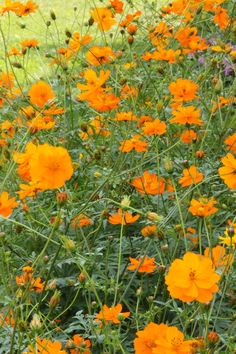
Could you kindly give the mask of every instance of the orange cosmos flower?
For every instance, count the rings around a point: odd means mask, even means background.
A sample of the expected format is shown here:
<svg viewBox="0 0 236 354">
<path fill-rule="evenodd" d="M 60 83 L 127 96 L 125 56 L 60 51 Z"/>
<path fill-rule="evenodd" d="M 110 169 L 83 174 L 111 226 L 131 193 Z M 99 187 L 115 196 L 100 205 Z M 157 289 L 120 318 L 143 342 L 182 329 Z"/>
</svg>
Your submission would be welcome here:
<svg viewBox="0 0 236 354">
<path fill-rule="evenodd" d="M 28 185 L 24 184 L 20 184 L 20 190 L 16 192 L 19 196 L 20 199 L 23 200 L 27 197 L 35 197 L 37 193 L 41 191 L 40 187 L 39 189 L 37 182 L 36 184 L 31 182 Z"/>
<path fill-rule="evenodd" d="M 115 59 L 115 55 L 111 48 L 109 47 L 93 46 L 95 47 L 90 48 L 86 55 L 86 58 L 89 63 L 95 66 L 98 66 L 106 63 L 110 63 L 111 61 Z"/>
<path fill-rule="evenodd" d="M 148 151 L 147 146 L 148 145 L 146 141 L 141 140 L 141 136 L 137 135 L 134 136 L 134 137 L 128 140 L 123 141 L 120 143 L 121 145 L 119 149 L 121 151 L 126 153 L 131 151 L 134 150 L 138 152 L 144 152 Z"/>
<path fill-rule="evenodd" d="M 212 300 L 213 296 L 219 289 L 216 283 L 220 280 L 220 276 L 214 271 L 213 264 L 210 258 L 196 254 L 191 252 L 187 252 L 182 259 L 175 259 L 171 265 L 168 273 L 165 278 L 165 282 L 168 286 L 168 290 L 173 298 L 176 298 L 184 302 L 188 302 L 197 301 L 201 303 L 207 303 Z"/>
<path fill-rule="evenodd" d="M 43 339 L 41 340 L 38 336 L 37 341 L 37 350 L 35 349 L 31 346 L 29 346 L 29 349 L 30 351 L 26 353 L 26 352 L 22 354 L 67 354 L 66 351 L 62 350 L 62 344 L 58 341 L 52 342 L 51 340 L 47 339 Z"/>
<path fill-rule="evenodd" d="M 33 270 L 31 267 L 27 266 L 25 267 L 23 267 L 23 271 L 22 275 L 18 276 L 16 276 L 16 282 L 18 286 L 27 288 L 30 291 L 34 291 L 38 293 L 42 292 L 42 291 L 44 287 L 44 283 L 41 282 L 41 278 L 36 278 L 36 279 L 32 277 Z"/>
<path fill-rule="evenodd" d="M 29 94 L 30 100 L 31 103 L 36 105 L 41 108 L 43 108 L 45 105 L 47 103 L 54 99 L 55 95 L 50 85 L 43 81 L 39 81 L 31 86 L 31 87 L 28 94 Z"/>
<path fill-rule="evenodd" d="M 191 200 L 191 204 L 188 210 L 190 211 L 192 215 L 202 217 L 206 217 L 212 215 L 218 211 L 219 210 L 215 207 L 213 206 L 216 204 L 216 200 L 213 198 L 209 199 L 205 198 L 200 198 L 200 200 L 193 199 Z"/>
<path fill-rule="evenodd" d="M 109 69 L 105 71 L 101 70 L 98 76 L 95 71 L 91 69 L 87 69 L 84 74 L 84 77 L 87 82 L 86 84 L 77 84 L 77 88 L 78 88 L 82 91 L 84 91 L 84 93 L 80 94 L 79 97 L 80 100 L 86 100 L 90 98 L 90 96 L 103 91 L 103 89 L 102 88 L 109 77 L 110 73 Z"/>
<path fill-rule="evenodd" d="M 48 130 L 52 129 L 55 125 L 56 123 L 52 117 L 48 116 L 41 117 L 43 116 L 38 116 L 35 118 L 31 120 L 33 121 L 28 121 L 27 124 L 29 128 L 29 131 L 34 134 L 35 133 L 42 130 Z"/>
<path fill-rule="evenodd" d="M 11 11 L 15 13 L 16 14 L 18 14 L 18 10 L 19 12 L 22 6 L 23 6 L 20 2 L 16 1 L 17 2 L 13 2 L 10 0 L 5 0 L 5 6 L 1 5 L 0 6 L 0 14 L 3 14 Z"/>
<path fill-rule="evenodd" d="M 226 156 L 221 159 L 222 163 L 223 163 L 224 167 L 220 167 L 218 170 L 218 172 L 221 178 L 227 186 L 231 189 L 236 189 L 236 158 L 230 153 L 229 152 Z"/>
<path fill-rule="evenodd" d="M 137 259 L 130 257 L 129 258 L 131 265 L 128 266 L 128 270 L 137 270 L 137 272 L 142 273 L 153 273 L 157 267 L 155 264 L 155 258 L 150 258 L 146 256 Z"/>
<path fill-rule="evenodd" d="M 0 198 L 0 215 L 4 216 L 5 217 L 9 217 L 12 213 L 14 208 L 18 206 L 19 203 L 15 201 L 15 198 L 9 198 L 9 196 L 8 192 L 5 192 L 5 191 L 1 193 Z"/>
<path fill-rule="evenodd" d="M 27 40 L 23 40 L 21 43 L 21 46 L 24 48 L 35 48 L 39 46 L 39 41 L 35 39 L 25 39 Z"/>
<path fill-rule="evenodd" d="M 93 19 L 97 24 L 99 29 L 103 31 L 108 31 L 116 22 L 112 13 L 107 7 L 103 7 L 101 8 L 95 8 L 95 9 L 91 11 L 91 16 Z"/>
<path fill-rule="evenodd" d="M 130 316 L 130 312 L 122 312 L 122 305 L 120 304 L 115 305 L 117 306 L 111 307 L 110 308 L 106 305 L 104 305 L 102 309 L 96 316 L 96 320 L 97 322 L 102 321 L 109 323 L 118 324 L 121 322 L 121 318 L 126 318 Z"/>
<path fill-rule="evenodd" d="M 157 226 L 155 225 L 148 225 L 144 227 L 141 230 L 141 232 L 142 236 L 147 237 L 153 236 L 157 236 Z"/>
<path fill-rule="evenodd" d="M 217 25 L 218 23 L 219 28 L 223 30 L 224 29 L 226 29 L 230 22 L 230 18 L 228 14 L 227 10 L 219 6 L 215 12 L 216 13 L 214 17 L 214 21 Z"/>
<path fill-rule="evenodd" d="M 234 258 L 233 254 L 226 254 L 226 250 L 223 246 L 217 245 L 219 246 L 214 247 L 211 249 L 208 247 L 206 248 L 204 252 L 204 256 L 211 258 L 213 265 L 216 269 L 228 270 L 233 263 L 234 262 Z"/>
<path fill-rule="evenodd" d="M 85 227 L 93 224 L 92 220 L 87 217 L 87 216 L 83 214 L 80 214 L 78 215 L 74 218 L 71 220 L 71 226 L 74 230 L 75 229 L 82 227 Z"/>
<path fill-rule="evenodd" d="M 137 118 L 131 111 L 129 112 L 118 112 L 115 117 L 114 119 L 118 121 L 130 121 L 137 120 Z"/>
<path fill-rule="evenodd" d="M 226 149 L 231 151 L 236 154 L 236 133 L 233 134 L 227 137 L 224 141 L 224 142 L 227 146 L 227 148 Z"/>
<path fill-rule="evenodd" d="M 21 153 L 20 152 L 16 152 L 13 154 L 13 158 L 16 163 L 19 164 L 17 171 L 22 180 L 26 181 L 30 181 L 31 178 L 29 168 L 29 162 L 32 156 L 36 150 L 37 148 L 38 147 L 31 142 L 30 142 L 26 144 L 25 152 Z"/>
<path fill-rule="evenodd" d="M 170 121 L 171 123 L 175 123 L 183 125 L 188 124 L 202 125 L 204 123 L 203 122 L 200 118 L 200 110 L 195 108 L 194 106 L 190 106 L 186 107 L 182 106 L 179 106 L 176 111 L 175 109 L 172 113 L 174 117 Z"/>
<path fill-rule="evenodd" d="M 38 145 L 36 151 L 32 155 L 29 162 L 29 171 L 31 178 L 32 182 L 38 183 L 38 187 L 43 190 L 50 189 L 54 189 L 62 187 L 66 181 L 70 179 L 73 173 L 72 162 L 67 150 L 62 147 L 55 147 L 48 144 Z"/>
<path fill-rule="evenodd" d="M 196 184 L 195 185 L 203 180 L 203 174 L 197 170 L 196 166 L 193 165 L 188 168 L 183 170 L 183 175 L 185 175 L 181 178 L 180 179 L 178 183 L 182 185 L 182 187 L 186 187 L 191 185 L 194 184 Z"/>
<path fill-rule="evenodd" d="M 96 95 L 96 94 L 89 98 L 88 103 L 89 101 L 89 106 L 90 106 L 100 112 L 103 112 L 118 108 L 118 105 L 120 101 L 120 98 L 115 96 L 114 94 L 110 94 L 103 92 Z"/>
<path fill-rule="evenodd" d="M 73 338 L 66 343 L 66 348 L 69 350 L 70 354 L 90 354 L 91 352 L 89 348 L 91 347 L 91 343 L 90 340 L 86 340 L 77 334 L 73 336 Z"/>
<path fill-rule="evenodd" d="M 162 61 L 166 61 L 170 63 L 171 64 L 175 63 L 181 53 L 181 51 L 179 50 L 174 51 L 173 49 L 169 49 L 165 50 L 165 49 L 161 47 L 157 50 L 159 51 L 154 51 L 153 53 L 147 52 L 143 55 L 143 59 L 146 61 L 153 60 Z"/>
<path fill-rule="evenodd" d="M 122 1 L 118 0 L 110 0 L 111 5 L 113 9 L 114 9 L 116 13 L 121 13 L 123 12 L 123 8 L 124 4 Z"/>
<path fill-rule="evenodd" d="M 118 213 L 110 215 L 108 221 L 109 219 L 109 223 L 116 225 L 121 224 L 125 225 L 134 223 L 136 221 L 140 218 L 140 215 L 138 214 L 134 216 L 127 211 L 123 212 L 122 209 L 119 208 L 118 211 Z"/>
<path fill-rule="evenodd" d="M 142 176 L 135 179 L 132 183 L 132 184 L 136 189 L 139 193 L 146 194 L 156 195 L 157 194 L 162 194 L 164 191 L 165 186 L 165 182 L 163 178 L 161 177 L 157 178 L 159 177 L 156 174 L 152 173 L 152 174 L 147 171 L 145 171 Z"/>
<path fill-rule="evenodd" d="M 17 13 L 17 15 L 21 17 L 22 16 L 27 16 L 32 13 L 36 11 L 38 7 L 38 5 L 34 3 L 34 2 L 30 0 L 31 1 L 27 1 L 24 5 L 22 5 Z"/>
<path fill-rule="evenodd" d="M 151 322 L 143 330 L 136 333 L 137 338 L 134 341 L 135 354 L 189 354 L 193 353 L 193 344 L 196 342 L 193 340 L 184 340 L 184 336 L 182 332 L 179 331 L 177 327 L 167 325 L 163 324 L 158 325 L 152 322 Z"/>
<path fill-rule="evenodd" d="M 199 86 L 195 83 L 192 81 L 187 79 L 187 80 L 180 78 L 175 82 L 172 82 L 169 86 L 169 90 L 174 97 L 174 100 L 180 102 L 188 102 L 196 98 L 196 94 L 198 90 Z"/>
<path fill-rule="evenodd" d="M 180 137 L 181 141 L 185 144 L 190 144 L 191 142 L 195 142 L 197 139 L 197 134 L 194 130 L 190 129 L 186 129 L 188 130 L 184 130 Z"/>
<path fill-rule="evenodd" d="M 166 125 L 165 123 L 160 121 L 159 119 L 156 119 L 150 122 L 145 122 L 142 128 L 143 134 L 151 136 L 154 135 L 159 135 L 159 136 L 163 135 L 166 131 Z"/>
</svg>

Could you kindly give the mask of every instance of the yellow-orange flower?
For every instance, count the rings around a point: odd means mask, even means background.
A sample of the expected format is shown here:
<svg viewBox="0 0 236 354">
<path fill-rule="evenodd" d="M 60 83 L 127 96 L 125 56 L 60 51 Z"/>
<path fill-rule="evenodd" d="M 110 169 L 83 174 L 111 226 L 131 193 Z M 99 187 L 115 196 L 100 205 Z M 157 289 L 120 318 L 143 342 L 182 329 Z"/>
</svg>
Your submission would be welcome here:
<svg viewBox="0 0 236 354">
<path fill-rule="evenodd" d="M 39 188 L 43 190 L 50 189 L 54 189 L 62 187 L 66 181 L 70 179 L 73 173 L 72 161 L 68 152 L 65 148 L 61 147 L 55 147 L 48 144 L 44 144 L 38 146 L 36 150 L 31 157 L 29 163 L 29 171 L 32 182 L 38 183 Z"/>
<path fill-rule="evenodd" d="M 91 16 L 93 19 L 97 24 L 99 29 L 103 31 L 108 31 L 116 22 L 112 13 L 107 7 L 103 7 L 101 8 L 95 8 L 95 9 L 91 11 Z"/>
<path fill-rule="evenodd" d="M 136 221 L 140 218 L 140 215 L 138 214 L 134 216 L 132 216 L 132 214 L 127 211 L 123 212 L 122 209 L 119 208 L 117 213 L 110 215 L 108 221 L 109 219 L 109 223 L 116 225 L 121 224 L 125 225 L 134 223 Z"/>
<path fill-rule="evenodd" d="M 162 323 L 158 325 L 152 322 L 151 322 L 143 330 L 136 333 L 137 338 L 134 341 L 135 354 L 193 354 L 193 344 L 196 342 L 193 340 L 185 340 L 183 333 L 179 331 L 177 327 L 167 325 Z"/>
<path fill-rule="evenodd" d="M 165 186 L 165 182 L 163 178 L 162 177 L 158 177 L 157 175 L 153 173 L 149 173 L 149 171 L 145 171 L 142 176 L 135 179 L 132 183 L 132 184 L 136 189 L 139 193 L 146 194 L 156 195 L 157 194 L 162 194 L 164 191 Z"/>
<path fill-rule="evenodd" d="M 190 211 L 192 215 L 196 216 L 205 217 L 209 216 L 217 212 L 218 210 L 214 205 L 216 204 L 216 200 L 213 198 L 209 199 L 205 198 L 200 198 L 200 200 L 193 199 L 191 200 L 191 204 L 188 210 Z"/>
<path fill-rule="evenodd" d="M 182 107 L 184 106 L 179 106 L 177 109 L 172 112 L 173 116 L 173 117 L 170 121 L 171 123 L 175 123 L 183 125 L 188 124 L 201 125 L 204 123 L 203 122 L 200 118 L 200 110 L 195 108 L 194 106 Z"/>
<path fill-rule="evenodd" d="M 165 278 L 165 282 L 172 297 L 187 302 L 197 301 L 201 303 L 207 303 L 212 300 L 214 293 L 218 292 L 218 287 L 217 283 L 220 279 L 220 276 L 214 271 L 213 264 L 210 258 L 197 254 L 191 252 L 187 252 L 182 259 L 175 259 L 171 265 L 168 273 Z"/>
<path fill-rule="evenodd" d="M 87 61 L 91 64 L 95 66 L 98 66 L 103 64 L 108 63 L 115 59 L 115 55 L 111 48 L 109 47 L 94 46 L 87 52 L 86 57 Z"/>
<path fill-rule="evenodd" d="M 157 235 L 157 226 L 155 225 L 148 225 L 144 227 L 143 227 L 141 231 L 142 236 L 146 237 L 155 236 Z"/>
<path fill-rule="evenodd" d="M 137 270 L 137 272 L 142 273 L 153 273 L 157 267 L 155 264 L 155 258 L 150 258 L 146 256 L 138 259 L 137 259 L 130 257 L 129 258 L 131 265 L 128 266 L 128 270 Z"/>
<path fill-rule="evenodd" d="M 138 152 L 144 152 L 148 151 L 147 146 L 148 145 L 146 141 L 142 140 L 140 135 L 136 135 L 132 138 L 127 140 L 125 140 L 120 143 L 121 145 L 119 149 L 121 151 L 126 153 L 131 151 L 134 150 Z"/>
<path fill-rule="evenodd" d="M 102 309 L 96 316 L 96 320 L 100 322 L 101 321 L 110 322 L 114 324 L 119 324 L 121 321 L 121 317 L 125 318 L 129 317 L 130 313 L 131 312 L 122 312 L 122 305 L 120 304 L 115 305 L 117 306 L 111 307 L 110 308 L 106 305 L 104 305 Z"/>
<path fill-rule="evenodd" d="M 226 149 L 231 151 L 236 154 L 236 133 L 233 134 L 227 137 L 224 141 L 224 142 L 227 146 L 227 148 Z"/>
<path fill-rule="evenodd" d="M 34 347 L 30 346 L 29 345 L 29 349 L 30 351 L 26 353 L 26 352 L 23 354 L 67 354 L 66 351 L 62 350 L 62 344 L 58 341 L 52 342 L 51 340 L 47 339 L 40 339 L 38 336 L 37 341 L 37 351 Z"/>
<path fill-rule="evenodd" d="M 192 185 L 192 184 L 196 185 L 197 184 L 203 180 L 203 174 L 197 170 L 196 166 L 193 165 L 188 168 L 183 170 L 183 175 L 185 175 L 181 178 L 180 179 L 178 183 L 181 184 L 182 187 L 186 187 Z"/>
<path fill-rule="evenodd" d="M 145 122 L 142 128 L 143 132 L 143 134 L 151 136 L 154 135 L 163 135 L 166 131 L 166 126 L 165 122 L 162 122 L 158 119 L 156 119 L 150 122 Z"/>
<path fill-rule="evenodd" d="M 195 142 L 197 139 L 197 134 L 194 130 L 190 129 L 191 130 L 186 129 L 188 130 L 184 130 L 180 137 L 181 141 L 185 144 L 190 144 L 191 142 Z"/>
<path fill-rule="evenodd" d="M 0 215 L 4 216 L 5 217 L 9 217 L 12 213 L 14 208 L 18 206 L 18 202 L 16 202 L 14 196 L 13 198 L 9 198 L 9 196 L 8 192 L 5 192 L 5 191 L 1 193 L 0 198 Z"/>
<path fill-rule="evenodd" d="M 214 247 L 211 249 L 208 247 L 205 249 L 204 254 L 207 257 L 211 258 L 213 265 L 216 269 L 228 270 L 231 265 L 233 264 L 234 258 L 233 254 L 226 254 L 226 250 L 223 246 L 217 245 L 218 246 Z"/>
<path fill-rule="evenodd" d="M 86 340 L 82 337 L 79 335 L 77 334 L 73 336 L 73 338 L 66 343 L 66 348 L 69 350 L 70 354 L 90 354 L 91 352 L 89 348 L 90 348 L 91 344 L 90 340 Z"/>
<path fill-rule="evenodd" d="M 179 78 L 176 82 L 172 82 L 169 86 L 169 89 L 171 93 L 174 97 L 174 100 L 176 100 L 179 102 L 188 102 L 196 98 L 196 94 L 199 88 L 197 84 L 190 80 L 186 79 Z"/>
<path fill-rule="evenodd" d="M 29 91 L 29 95 L 31 103 L 36 105 L 41 108 L 43 108 L 45 104 L 49 102 L 54 99 L 55 95 L 50 85 L 43 81 L 40 81 L 32 85 Z"/>
<path fill-rule="evenodd" d="M 224 166 L 219 168 L 218 171 L 219 174 L 221 178 L 227 186 L 231 189 L 236 189 L 236 158 L 230 153 L 229 152 L 226 156 L 221 159 L 222 162 Z"/>
</svg>

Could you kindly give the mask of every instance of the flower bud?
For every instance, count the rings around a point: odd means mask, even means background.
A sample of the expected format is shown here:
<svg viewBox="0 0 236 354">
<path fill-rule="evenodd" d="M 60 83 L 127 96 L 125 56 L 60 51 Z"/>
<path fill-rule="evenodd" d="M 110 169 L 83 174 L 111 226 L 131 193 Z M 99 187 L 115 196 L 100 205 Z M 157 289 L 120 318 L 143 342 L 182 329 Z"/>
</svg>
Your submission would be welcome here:
<svg viewBox="0 0 236 354">
<path fill-rule="evenodd" d="M 29 326 L 30 326 L 31 329 L 34 330 L 40 329 L 42 327 L 42 323 L 41 323 L 39 315 L 35 314 L 34 314 Z"/>
<path fill-rule="evenodd" d="M 219 341 L 219 335 L 215 332 L 211 331 L 213 332 L 209 332 L 207 337 L 209 342 L 209 343 L 214 344 Z"/>
<path fill-rule="evenodd" d="M 120 205 L 121 203 L 121 208 L 124 209 L 128 208 L 130 206 L 131 202 L 129 196 L 124 196 L 123 199 L 122 198 Z"/>
<path fill-rule="evenodd" d="M 61 295 L 60 291 L 56 290 L 50 300 L 49 303 L 50 308 L 54 308 L 59 304 Z"/>
<path fill-rule="evenodd" d="M 227 232 L 229 236 L 229 237 L 233 237 L 235 235 L 235 231 L 233 226 L 232 225 L 228 227 Z"/>
<path fill-rule="evenodd" d="M 167 157 L 165 158 L 163 164 L 164 162 L 164 167 L 167 172 L 172 172 L 174 167 L 173 162 L 169 157 Z"/>
<path fill-rule="evenodd" d="M 51 18 L 54 22 L 56 19 L 56 15 L 53 10 L 52 12 L 51 10 L 50 15 Z"/>
</svg>

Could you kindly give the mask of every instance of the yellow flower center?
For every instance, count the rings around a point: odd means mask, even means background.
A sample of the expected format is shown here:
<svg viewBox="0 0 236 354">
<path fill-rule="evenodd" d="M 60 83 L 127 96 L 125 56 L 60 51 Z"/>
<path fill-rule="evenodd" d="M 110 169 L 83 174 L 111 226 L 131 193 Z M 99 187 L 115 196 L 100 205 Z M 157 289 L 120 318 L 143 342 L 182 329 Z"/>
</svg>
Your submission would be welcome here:
<svg viewBox="0 0 236 354">
<path fill-rule="evenodd" d="M 195 278 L 196 272 L 192 270 L 191 270 L 189 274 L 189 276 L 190 280 L 194 280 Z"/>
</svg>

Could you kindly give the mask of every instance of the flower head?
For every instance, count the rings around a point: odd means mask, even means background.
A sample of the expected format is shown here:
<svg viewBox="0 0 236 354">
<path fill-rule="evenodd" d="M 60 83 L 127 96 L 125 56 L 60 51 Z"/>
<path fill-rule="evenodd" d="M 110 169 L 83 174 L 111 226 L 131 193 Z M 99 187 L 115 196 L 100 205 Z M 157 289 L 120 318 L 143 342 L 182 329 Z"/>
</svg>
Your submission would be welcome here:
<svg viewBox="0 0 236 354">
<path fill-rule="evenodd" d="M 122 321 L 120 321 L 120 317 L 126 318 L 129 317 L 130 313 L 131 312 L 123 312 L 122 314 L 122 305 L 120 304 L 115 305 L 117 306 L 111 307 L 110 308 L 106 305 L 104 305 L 100 312 L 96 315 L 96 320 L 99 321 L 103 321 L 108 323 L 110 322 L 114 324 L 118 324 Z"/>
<path fill-rule="evenodd" d="M 8 192 L 5 192 L 5 191 L 1 193 L 0 198 L 0 215 L 5 216 L 3 217 L 8 217 L 12 214 L 13 210 L 19 203 L 15 201 L 15 198 L 9 198 L 9 196 Z"/>
<path fill-rule="evenodd" d="M 155 258 L 150 258 L 146 256 L 138 259 L 137 259 L 130 257 L 129 258 L 131 265 L 128 266 L 128 269 L 131 270 L 137 270 L 137 272 L 142 273 L 153 273 L 157 267 L 155 264 Z"/>
<path fill-rule="evenodd" d="M 211 215 L 217 212 L 219 210 L 213 206 L 217 203 L 216 202 L 214 198 L 209 199 L 205 198 L 201 198 L 200 200 L 193 199 L 191 200 L 191 204 L 188 210 L 195 216 L 206 217 Z"/>
<path fill-rule="evenodd" d="M 145 171 L 142 176 L 137 178 L 133 180 L 132 184 L 140 194 L 150 194 L 152 195 L 163 194 L 165 186 L 165 182 L 163 178 L 162 177 L 158 177 L 155 173 L 152 174 L 147 171 Z"/>
<path fill-rule="evenodd" d="M 196 166 L 193 165 L 188 168 L 183 170 L 183 175 L 184 175 L 181 179 L 180 177 L 179 183 L 182 187 L 186 187 L 192 185 L 192 184 L 196 185 L 197 184 L 203 180 L 203 174 L 197 170 Z"/>
</svg>

